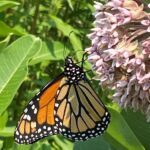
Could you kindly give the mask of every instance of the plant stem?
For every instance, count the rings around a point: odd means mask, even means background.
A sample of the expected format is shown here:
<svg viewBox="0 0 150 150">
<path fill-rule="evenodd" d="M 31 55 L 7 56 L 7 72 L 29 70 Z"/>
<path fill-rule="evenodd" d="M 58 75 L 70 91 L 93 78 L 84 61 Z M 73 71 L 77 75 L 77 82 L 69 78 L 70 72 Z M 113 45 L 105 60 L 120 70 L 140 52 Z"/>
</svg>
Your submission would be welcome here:
<svg viewBox="0 0 150 150">
<path fill-rule="evenodd" d="M 33 21 L 31 27 L 31 33 L 34 34 L 36 33 L 36 27 L 37 21 L 39 14 L 39 12 L 40 0 L 36 0 L 35 3 L 35 12 L 33 16 Z"/>
</svg>

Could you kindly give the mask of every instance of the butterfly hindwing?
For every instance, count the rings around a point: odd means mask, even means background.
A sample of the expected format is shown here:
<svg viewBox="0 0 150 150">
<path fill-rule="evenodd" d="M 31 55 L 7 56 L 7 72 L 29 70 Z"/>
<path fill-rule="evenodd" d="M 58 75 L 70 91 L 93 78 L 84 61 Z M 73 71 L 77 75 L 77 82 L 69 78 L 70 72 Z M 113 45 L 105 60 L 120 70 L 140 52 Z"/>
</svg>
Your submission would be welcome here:
<svg viewBox="0 0 150 150">
<path fill-rule="evenodd" d="M 95 93 L 88 82 L 87 79 L 86 80 L 80 81 L 79 80 L 78 84 L 65 85 L 58 93 L 56 103 L 58 102 L 57 108 L 55 108 L 56 112 L 56 124 L 58 124 L 60 133 L 61 134 L 66 137 L 76 141 L 81 140 L 87 140 L 87 139 L 101 135 L 106 129 L 108 125 L 110 118 L 109 114 L 106 108 Z M 68 92 L 64 93 L 66 87 Z"/>
</svg>

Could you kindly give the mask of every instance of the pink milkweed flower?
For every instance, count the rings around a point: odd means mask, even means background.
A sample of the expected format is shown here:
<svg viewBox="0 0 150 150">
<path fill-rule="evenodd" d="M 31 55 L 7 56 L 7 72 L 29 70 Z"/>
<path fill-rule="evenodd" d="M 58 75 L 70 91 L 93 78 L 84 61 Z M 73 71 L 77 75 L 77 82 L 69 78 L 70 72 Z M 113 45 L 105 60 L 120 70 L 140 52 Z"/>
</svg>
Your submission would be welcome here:
<svg viewBox="0 0 150 150">
<path fill-rule="evenodd" d="M 107 6 L 111 6 L 109 7 L 115 8 L 119 7 L 123 5 L 124 0 L 111 0 L 113 1 L 109 1 L 106 5 Z"/>
<path fill-rule="evenodd" d="M 150 58 L 150 39 L 148 39 L 142 43 L 143 50 L 142 53 Z"/>
<path fill-rule="evenodd" d="M 96 27 L 102 29 L 102 32 L 111 31 L 116 28 L 117 22 L 116 17 L 110 13 L 104 12 L 99 12 L 95 14 L 95 17 L 96 19 L 94 23 L 95 23 Z"/>
<path fill-rule="evenodd" d="M 104 9 L 104 5 L 101 3 L 94 1 L 95 5 L 93 6 L 97 9 L 95 10 L 103 10 Z"/>
<path fill-rule="evenodd" d="M 117 22 L 118 25 L 122 25 L 130 22 L 131 18 L 131 14 L 130 11 L 127 10 L 127 9 L 119 7 L 118 10 L 121 12 L 115 15 Z"/>
<path fill-rule="evenodd" d="M 143 90 L 145 91 L 149 89 L 150 89 L 150 73 L 148 73 L 143 76 L 142 77 L 139 81 L 138 83 L 142 86 Z"/>
<path fill-rule="evenodd" d="M 141 25 L 142 24 L 145 26 L 147 26 L 147 31 L 150 32 L 150 14 L 149 16 L 148 14 L 147 19 L 141 21 Z"/>
<path fill-rule="evenodd" d="M 144 5 L 139 3 L 133 0 L 112 0 L 104 5 L 96 1 L 94 6 L 96 10 L 95 15 L 94 13 L 95 19 L 94 23 L 95 27 L 92 31 L 88 36 L 91 41 L 91 46 L 88 48 L 86 48 L 86 52 L 89 54 L 88 59 L 92 64 L 92 69 L 96 71 L 96 75 L 94 79 L 99 81 L 100 85 L 106 88 L 114 89 L 114 93 L 112 97 L 114 102 L 118 102 L 119 106 L 126 108 L 128 107 L 145 112 L 148 121 L 150 121 L 150 58 L 150 40 L 149 36 L 150 26 L 150 18 L 148 13 L 144 11 Z"/>
</svg>

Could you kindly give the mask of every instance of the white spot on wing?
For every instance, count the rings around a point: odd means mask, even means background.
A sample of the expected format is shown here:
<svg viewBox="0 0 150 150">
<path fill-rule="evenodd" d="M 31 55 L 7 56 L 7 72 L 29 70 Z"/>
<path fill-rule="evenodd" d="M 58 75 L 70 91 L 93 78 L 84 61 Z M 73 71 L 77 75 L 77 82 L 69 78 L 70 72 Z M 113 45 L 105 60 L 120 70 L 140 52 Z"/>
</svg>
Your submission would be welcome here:
<svg viewBox="0 0 150 150">
<path fill-rule="evenodd" d="M 37 109 L 35 107 L 34 112 L 35 115 L 37 113 Z"/>
<path fill-rule="evenodd" d="M 47 130 L 50 131 L 51 129 L 51 127 L 48 127 Z"/>
<path fill-rule="evenodd" d="M 32 105 L 33 104 L 33 100 L 32 102 L 31 100 L 29 104 Z"/>
<path fill-rule="evenodd" d="M 105 122 L 106 118 L 105 116 L 103 119 L 104 123 Z"/>
<path fill-rule="evenodd" d="M 60 105 L 57 103 L 55 103 L 55 107 L 58 107 Z"/>
<path fill-rule="evenodd" d="M 16 131 L 16 135 L 19 135 L 19 133 L 20 132 Z"/>
<path fill-rule="evenodd" d="M 27 115 L 27 120 L 30 121 L 31 119 L 30 115 Z"/>
<path fill-rule="evenodd" d="M 27 115 L 24 115 L 23 119 L 26 119 L 27 117 Z"/>
<path fill-rule="evenodd" d="M 38 131 L 39 134 L 41 132 L 41 128 L 39 128 Z"/>
<path fill-rule="evenodd" d="M 33 104 L 31 108 L 34 109 L 35 108 L 35 104 L 34 106 Z"/>
<path fill-rule="evenodd" d="M 23 111 L 26 113 L 27 113 L 28 109 L 27 108 Z"/>
</svg>

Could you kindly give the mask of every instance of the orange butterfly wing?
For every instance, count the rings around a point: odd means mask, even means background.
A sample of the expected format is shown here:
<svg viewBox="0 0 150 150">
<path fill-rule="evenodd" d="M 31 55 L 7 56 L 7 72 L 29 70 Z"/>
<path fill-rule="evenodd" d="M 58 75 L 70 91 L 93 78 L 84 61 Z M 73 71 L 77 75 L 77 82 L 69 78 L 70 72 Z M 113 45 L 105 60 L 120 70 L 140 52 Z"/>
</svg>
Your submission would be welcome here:
<svg viewBox="0 0 150 150">
<path fill-rule="evenodd" d="M 49 135 L 58 134 L 58 130 L 56 126 L 55 125 L 54 110 L 55 100 L 56 94 L 61 84 L 63 77 L 63 75 L 60 75 L 56 80 L 52 82 L 47 84 L 29 103 L 23 113 L 17 127 L 15 131 L 15 140 L 17 143 L 24 144 L 22 143 L 28 144 L 32 143 L 36 141 Z"/>
</svg>

